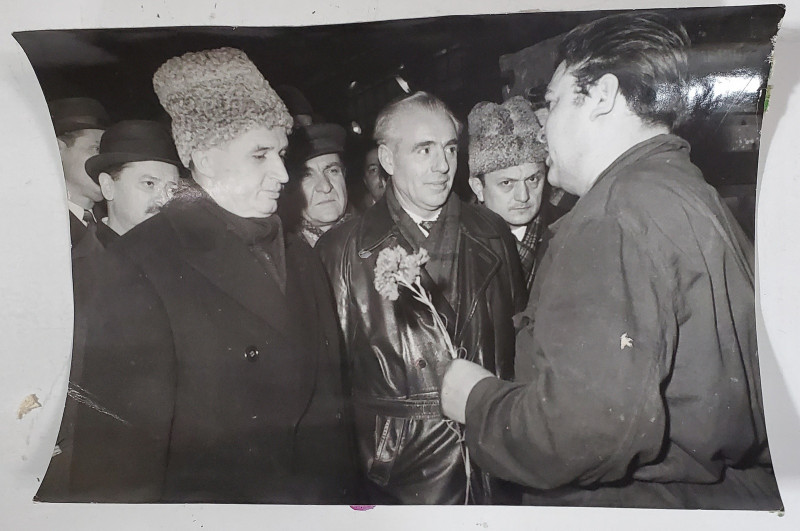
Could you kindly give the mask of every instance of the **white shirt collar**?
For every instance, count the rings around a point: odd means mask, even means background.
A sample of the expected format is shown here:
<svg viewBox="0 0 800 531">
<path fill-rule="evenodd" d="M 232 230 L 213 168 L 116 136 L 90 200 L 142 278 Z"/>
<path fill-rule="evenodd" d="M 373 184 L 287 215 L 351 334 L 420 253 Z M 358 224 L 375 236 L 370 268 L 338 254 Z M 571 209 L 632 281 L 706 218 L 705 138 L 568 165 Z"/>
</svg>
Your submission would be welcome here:
<svg viewBox="0 0 800 531">
<path fill-rule="evenodd" d="M 512 233 L 518 241 L 522 241 L 525 235 L 528 226 L 524 225 L 522 226 L 516 227 L 512 229 L 511 230 Z"/>
<path fill-rule="evenodd" d="M 422 217 L 415 214 L 401 206 L 403 209 L 411 218 L 417 225 L 426 237 L 430 234 L 418 224 L 423 221 L 436 221 L 441 213 L 441 209 L 431 216 L 426 217 Z"/>
<path fill-rule="evenodd" d="M 73 213 L 78 220 L 85 226 L 88 226 L 88 224 L 83 218 L 86 209 L 68 200 L 68 207 L 69 211 Z M 90 213 L 92 211 L 89 209 Z"/>
</svg>

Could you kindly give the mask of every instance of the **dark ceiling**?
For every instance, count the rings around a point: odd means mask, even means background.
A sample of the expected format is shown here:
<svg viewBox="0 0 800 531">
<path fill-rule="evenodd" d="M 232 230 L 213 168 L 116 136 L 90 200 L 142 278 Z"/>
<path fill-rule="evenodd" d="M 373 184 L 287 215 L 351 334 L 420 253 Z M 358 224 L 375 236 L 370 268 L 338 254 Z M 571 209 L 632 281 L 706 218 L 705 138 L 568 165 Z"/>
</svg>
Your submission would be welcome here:
<svg viewBox="0 0 800 531">
<path fill-rule="evenodd" d="M 365 135 L 350 135 L 351 156 L 356 157 L 379 108 L 401 91 L 394 77 L 399 74 L 414 90 L 428 90 L 443 99 L 463 121 L 477 101 L 502 101 L 504 88 L 515 76 L 500 71 L 500 56 L 515 53 L 611 12 L 596 11 L 447 17 L 306 27 L 185 27 L 125 29 L 31 31 L 13 34 L 28 56 L 47 100 L 75 96 L 95 97 L 107 107 L 113 120 L 138 118 L 168 120 L 152 89 L 151 76 L 164 61 L 185 52 L 227 46 L 243 49 L 273 86 L 292 85 L 302 90 L 318 115 L 346 126 L 357 120 Z M 761 117 L 772 42 L 784 10 L 781 6 L 758 6 L 664 10 L 682 20 L 692 40 L 694 53 L 689 57 L 695 76 L 731 75 L 744 63 L 756 85 L 747 87 L 747 94 L 725 95 L 716 105 L 701 107 L 689 129 L 681 132 L 693 145 L 693 158 L 713 184 L 756 183 L 757 147 L 748 154 L 727 154 L 718 144 L 725 139 L 721 123 L 747 97 L 751 111 Z M 751 137 L 757 138 L 757 124 L 753 121 Z M 547 60 L 538 68 L 554 69 Z M 461 174 L 465 172 L 466 161 L 458 163 Z"/>
<path fill-rule="evenodd" d="M 134 29 L 64 30 L 21 32 L 14 34 L 31 61 L 47 99 L 80 95 L 95 97 L 108 106 L 114 119 L 156 117 L 161 111 L 151 87 L 152 74 L 166 59 L 190 51 L 226 46 L 238 47 L 247 53 L 274 87 L 286 83 L 300 88 L 319 114 L 333 121 L 349 122 L 347 102 L 352 81 L 358 82 L 354 88 L 364 90 L 400 72 L 413 87 L 435 91 L 462 116 L 481 99 L 499 101 L 504 80 L 497 64 L 501 55 L 514 52 L 564 32 L 578 24 L 602 16 L 603 12 L 579 13 L 535 13 L 503 15 L 449 17 L 323 26 L 262 28 L 246 27 L 185 27 Z M 783 10 L 777 5 L 733 8 L 672 10 L 685 23 L 694 43 L 757 42 L 768 44 Z M 446 83 L 437 76 L 442 56 L 457 49 L 459 62 L 448 66 L 448 75 L 457 80 Z"/>
</svg>

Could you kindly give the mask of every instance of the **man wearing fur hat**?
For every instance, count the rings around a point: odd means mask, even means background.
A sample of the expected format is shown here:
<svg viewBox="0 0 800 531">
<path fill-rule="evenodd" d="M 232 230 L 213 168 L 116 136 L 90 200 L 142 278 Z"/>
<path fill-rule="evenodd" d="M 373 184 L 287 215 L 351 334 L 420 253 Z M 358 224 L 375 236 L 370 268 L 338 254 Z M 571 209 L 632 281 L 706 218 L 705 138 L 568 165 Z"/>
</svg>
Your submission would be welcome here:
<svg viewBox="0 0 800 531">
<path fill-rule="evenodd" d="M 508 224 L 517 241 L 517 247 L 528 290 L 532 285 L 537 250 L 543 238 L 546 221 L 542 211 L 546 177 L 546 149 L 540 134 L 541 125 L 530 103 L 524 97 L 516 96 L 500 105 L 489 102 L 481 102 L 474 107 L 468 116 L 469 146 L 470 186 L 480 202 L 503 218 Z"/>
<path fill-rule="evenodd" d="M 81 388 L 85 404 L 77 418 L 70 488 L 74 500 L 126 502 L 344 503 L 351 500 L 353 462 L 344 400 L 335 313 L 322 265 L 311 249 L 291 234 L 285 235 L 274 210 L 287 176 L 282 159 L 293 122 L 281 100 L 247 56 L 239 50 L 224 48 L 187 54 L 167 60 L 154 75 L 153 84 L 160 101 L 172 118 L 172 132 L 181 162 L 191 171 L 192 179 L 159 214 L 131 229 L 104 252 L 95 299 L 88 316 L 89 329 Z"/>
<path fill-rule="evenodd" d="M 431 258 L 420 271 L 420 280 L 449 329 L 452 343 L 464 355 L 503 379 L 513 377 L 513 314 L 521 309 L 527 297 L 513 239 L 503 219 L 486 209 L 461 202 L 451 191 L 456 168 L 460 123 L 442 101 L 428 93 L 418 92 L 387 105 L 377 118 L 374 135 L 379 147 L 379 160 L 392 179 L 383 197 L 358 218 L 326 232 L 317 245 L 329 271 L 345 339 L 352 384 L 360 458 L 375 504 L 456 504 L 498 501 L 493 484 L 466 460 L 460 434 L 440 415 L 439 372 L 449 355 L 443 334 L 431 325 L 430 310 L 405 291 L 394 301 L 383 297 L 375 287 L 376 268 L 381 252 L 399 248 L 411 253 L 425 249 Z"/>
<path fill-rule="evenodd" d="M 504 382 L 475 364 L 455 359 L 443 377 L 442 404 L 445 415 L 465 424 L 467 444 L 478 463 L 499 476 L 526 486 L 524 501 L 532 504 L 667 508 L 780 509 L 781 501 L 771 466 L 761 394 L 755 327 L 753 246 L 720 198 L 689 159 L 689 145 L 671 132 L 685 115 L 688 36 L 681 23 L 662 14 L 613 15 L 575 28 L 562 39 L 546 97 L 550 107 L 544 130 L 551 162 L 549 181 L 580 197 L 573 209 L 560 219 L 537 272 L 528 307 L 517 318 L 516 383 Z"/>
</svg>

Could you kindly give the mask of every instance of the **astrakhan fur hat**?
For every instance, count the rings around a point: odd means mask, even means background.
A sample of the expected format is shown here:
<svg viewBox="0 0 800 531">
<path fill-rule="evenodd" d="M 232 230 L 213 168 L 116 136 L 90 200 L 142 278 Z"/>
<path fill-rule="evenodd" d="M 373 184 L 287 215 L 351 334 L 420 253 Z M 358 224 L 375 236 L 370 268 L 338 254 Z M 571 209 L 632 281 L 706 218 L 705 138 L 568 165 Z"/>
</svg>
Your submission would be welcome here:
<svg viewBox="0 0 800 531">
<path fill-rule="evenodd" d="M 194 150 L 212 147 L 231 140 L 256 127 L 284 127 L 289 134 L 293 121 L 284 103 L 244 52 L 230 47 L 189 53 L 169 59 L 153 75 L 153 86 L 161 104 L 172 118 L 172 134 L 182 163 L 188 167 Z"/>
<path fill-rule="evenodd" d="M 490 102 L 479 102 L 468 115 L 469 149 L 469 167 L 471 176 L 483 175 L 490 172 L 532 162 L 544 162 L 547 155 L 546 147 L 541 137 L 542 125 L 537 117 L 531 104 L 523 96 L 515 96 L 500 105 Z"/>
</svg>

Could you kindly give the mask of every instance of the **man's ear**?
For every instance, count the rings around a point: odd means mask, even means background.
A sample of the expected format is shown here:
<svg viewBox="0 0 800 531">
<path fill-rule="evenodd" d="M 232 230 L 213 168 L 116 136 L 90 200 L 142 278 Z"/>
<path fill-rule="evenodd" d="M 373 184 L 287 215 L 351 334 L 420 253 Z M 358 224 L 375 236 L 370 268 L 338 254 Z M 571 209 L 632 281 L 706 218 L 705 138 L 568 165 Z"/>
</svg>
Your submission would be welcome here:
<svg viewBox="0 0 800 531">
<path fill-rule="evenodd" d="M 483 182 L 477 177 L 469 177 L 468 183 L 472 190 L 475 194 L 479 202 L 483 203 L 484 201 L 483 191 L 484 187 Z"/>
<path fill-rule="evenodd" d="M 621 95 L 619 91 L 619 80 L 615 75 L 608 73 L 600 77 L 596 83 L 589 89 L 589 99 L 593 105 L 589 118 L 593 120 L 599 117 L 611 113 L 617 103 L 617 97 Z"/>
<path fill-rule="evenodd" d="M 210 148 L 203 150 L 194 150 L 191 154 L 191 162 L 196 170 L 205 175 L 212 177 L 214 176 L 214 165 L 212 159 L 214 154 L 210 152 L 215 148 Z"/>
<path fill-rule="evenodd" d="M 384 144 L 380 144 L 378 147 L 378 158 L 381 165 L 386 172 L 391 176 L 394 174 L 394 169 L 393 152 L 388 146 Z"/>
<path fill-rule="evenodd" d="M 113 180 L 109 174 L 104 172 L 100 172 L 98 179 L 101 191 L 104 198 L 108 201 L 112 201 L 114 198 L 114 192 L 115 188 Z"/>
</svg>

